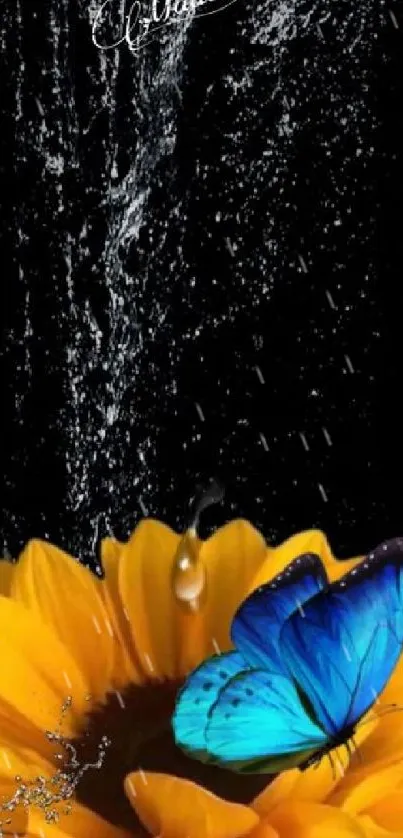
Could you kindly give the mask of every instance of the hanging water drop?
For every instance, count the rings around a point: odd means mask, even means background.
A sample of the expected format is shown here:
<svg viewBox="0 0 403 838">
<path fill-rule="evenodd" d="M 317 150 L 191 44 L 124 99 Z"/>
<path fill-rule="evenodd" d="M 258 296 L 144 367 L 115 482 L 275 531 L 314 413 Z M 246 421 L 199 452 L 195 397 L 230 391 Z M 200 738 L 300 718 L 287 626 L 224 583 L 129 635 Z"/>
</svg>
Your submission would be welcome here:
<svg viewBox="0 0 403 838">
<path fill-rule="evenodd" d="M 207 581 L 206 569 L 200 557 L 200 547 L 197 535 L 197 527 L 201 512 L 212 504 L 220 501 L 223 496 L 223 490 L 214 480 L 206 490 L 198 492 L 190 507 L 190 517 L 187 529 L 179 545 L 173 568 L 172 581 L 173 590 L 176 598 L 187 610 L 196 611 L 200 608 L 206 591 Z"/>
<path fill-rule="evenodd" d="M 199 550 L 197 537 L 193 530 L 188 530 L 184 535 L 179 546 L 178 552 L 175 560 L 173 574 L 173 585 L 174 593 L 178 601 L 193 611 L 199 609 L 201 599 L 205 590 L 206 582 L 206 571 L 202 562 L 199 557 Z"/>
</svg>

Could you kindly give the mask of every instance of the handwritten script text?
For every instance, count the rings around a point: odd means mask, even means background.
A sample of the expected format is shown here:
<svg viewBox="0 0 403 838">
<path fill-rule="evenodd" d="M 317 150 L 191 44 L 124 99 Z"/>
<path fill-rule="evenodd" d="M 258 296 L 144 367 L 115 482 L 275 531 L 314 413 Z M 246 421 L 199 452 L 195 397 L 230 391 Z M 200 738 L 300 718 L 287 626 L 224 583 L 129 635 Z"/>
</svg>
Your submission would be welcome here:
<svg viewBox="0 0 403 838">
<path fill-rule="evenodd" d="M 189 19 L 215 14 L 233 4 L 237 0 L 151 0 L 147 9 L 145 3 L 138 0 L 129 4 L 124 3 L 120 0 L 105 0 L 96 13 L 92 23 L 92 39 L 95 46 L 101 50 L 109 50 L 114 49 L 126 43 L 132 53 L 137 53 L 153 40 L 154 34 L 165 26 Z M 199 12 L 200 7 L 209 7 L 207 11 Z"/>
</svg>

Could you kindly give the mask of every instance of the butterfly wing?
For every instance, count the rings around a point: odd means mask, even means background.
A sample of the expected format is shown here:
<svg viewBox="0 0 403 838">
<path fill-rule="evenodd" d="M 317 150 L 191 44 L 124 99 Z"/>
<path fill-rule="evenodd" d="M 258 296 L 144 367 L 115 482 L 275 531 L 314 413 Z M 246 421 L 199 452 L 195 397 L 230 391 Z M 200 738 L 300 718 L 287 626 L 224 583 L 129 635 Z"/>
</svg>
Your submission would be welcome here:
<svg viewBox="0 0 403 838">
<path fill-rule="evenodd" d="M 292 610 L 323 587 L 328 581 L 319 557 L 313 554 L 304 554 L 292 562 L 285 572 L 257 590 L 245 601 L 235 616 L 232 627 L 232 638 L 239 651 L 212 657 L 192 673 L 179 695 L 172 721 L 176 742 L 182 748 L 191 752 L 193 756 L 202 759 L 205 751 L 205 730 L 208 712 L 229 679 L 252 666 L 262 665 L 272 670 L 284 673 L 277 646 L 277 640 L 281 626 Z"/>
<path fill-rule="evenodd" d="M 176 744 L 184 750 L 190 751 L 193 756 L 202 760 L 206 749 L 205 734 L 209 710 L 216 700 L 220 691 L 233 676 L 248 668 L 247 664 L 240 654 L 236 652 L 230 652 L 225 654 L 214 656 L 202 664 L 192 672 L 179 694 L 172 720 L 173 730 Z"/>
<path fill-rule="evenodd" d="M 207 749 L 216 761 L 228 767 L 259 773 L 277 772 L 287 765 L 300 763 L 326 743 L 326 734 L 306 714 L 294 685 L 287 677 L 262 670 L 251 670 L 234 676 L 219 693 L 217 700 L 209 712 L 209 718 L 206 730 L 206 741 Z"/>
<path fill-rule="evenodd" d="M 313 716 L 331 737 L 356 723 L 372 705 L 387 683 L 402 651 L 403 643 L 403 539 L 395 539 L 380 546 L 357 567 L 305 604 L 302 611 L 292 614 L 281 629 L 280 644 L 291 673 L 312 705 Z"/>
<path fill-rule="evenodd" d="M 279 638 L 281 627 L 289 616 L 328 584 L 326 573 L 319 557 L 314 554 L 304 554 L 297 558 L 279 575 L 253 592 L 242 604 L 236 613 L 231 628 L 231 637 L 234 644 L 251 667 L 265 669 L 271 672 L 286 674 L 279 646 Z"/>
</svg>

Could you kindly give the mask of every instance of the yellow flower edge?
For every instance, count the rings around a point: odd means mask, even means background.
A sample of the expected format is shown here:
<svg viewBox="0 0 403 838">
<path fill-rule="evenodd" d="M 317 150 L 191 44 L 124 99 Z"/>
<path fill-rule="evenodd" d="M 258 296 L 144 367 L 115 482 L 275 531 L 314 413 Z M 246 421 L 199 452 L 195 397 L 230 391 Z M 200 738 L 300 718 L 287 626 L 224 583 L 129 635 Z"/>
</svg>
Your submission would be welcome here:
<svg viewBox="0 0 403 838">
<path fill-rule="evenodd" d="M 324 534 L 317 529 L 299 533 L 273 548 L 251 524 L 241 519 L 226 524 L 204 542 L 194 537 L 193 550 L 205 573 L 206 588 L 197 611 L 187 610 L 175 596 L 172 581 L 183 537 L 159 521 L 144 519 L 125 544 L 106 538 L 101 546 L 105 578 L 100 580 L 66 553 L 43 541 L 30 541 L 16 564 L 0 562 L 0 633 L 3 651 L 0 684 L 0 799 L 8 801 L 18 775 L 29 780 L 39 776 L 50 778 L 55 770 L 50 745 L 43 732 L 56 729 L 67 693 L 73 698 L 63 715 L 64 736 L 79 736 L 94 705 L 100 707 L 108 693 L 136 684 L 139 689 L 148 684 L 183 681 L 189 671 L 210 655 L 230 648 L 229 628 L 236 609 L 248 593 L 281 572 L 297 556 L 308 551 L 319 555 L 331 581 L 339 578 L 362 559 L 336 560 Z M 340 770 L 335 778 L 327 760 L 303 773 L 295 769 L 281 773 L 249 806 L 224 800 L 191 781 L 156 772 L 132 771 L 125 776 L 124 790 L 147 833 L 164 838 L 316 838 L 361 836 L 365 838 L 403 838 L 402 792 L 403 722 L 399 712 L 376 719 L 377 710 L 356 733 L 362 762 L 356 756 L 349 760 L 342 748 L 336 752 Z M 132 838 L 138 833 L 117 827 L 74 799 L 71 815 L 61 815 L 56 823 L 45 824 L 43 812 L 34 804 L 7 814 L 9 825 L 3 825 L 4 834 L 59 838 Z M 401 661 L 380 700 L 380 708 L 403 694 L 403 669 Z"/>
</svg>

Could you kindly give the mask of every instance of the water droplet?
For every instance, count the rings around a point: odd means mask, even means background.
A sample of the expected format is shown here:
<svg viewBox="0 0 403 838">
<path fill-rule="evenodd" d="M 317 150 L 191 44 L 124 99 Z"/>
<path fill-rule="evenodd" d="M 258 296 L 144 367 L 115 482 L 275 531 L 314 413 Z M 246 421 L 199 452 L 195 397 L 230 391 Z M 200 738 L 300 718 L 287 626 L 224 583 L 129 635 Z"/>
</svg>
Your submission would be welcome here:
<svg viewBox="0 0 403 838">
<path fill-rule="evenodd" d="M 197 610 L 200 605 L 200 601 L 206 586 L 206 572 L 203 564 L 199 557 L 199 550 L 197 538 L 193 528 L 185 533 L 180 543 L 174 564 L 172 584 L 176 599 L 188 609 L 192 611 Z"/>
<path fill-rule="evenodd" d="M 200 558 L 200 550 L 197 529 L 201 514 L 211 505 L 222 501 L 224 494 L 223 488 L 215 479 L 210 481 L 207 487 L 199 487 L 190 505 L 187 528 L 179 545 L 173 568 L 172 579 L 172 585 L 175 597 L 188 611 L 193 612 L 198 610 L 205 594 L 207 577 L 205 568 Z"/>
</svg>

